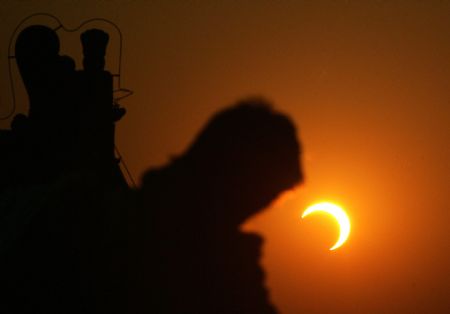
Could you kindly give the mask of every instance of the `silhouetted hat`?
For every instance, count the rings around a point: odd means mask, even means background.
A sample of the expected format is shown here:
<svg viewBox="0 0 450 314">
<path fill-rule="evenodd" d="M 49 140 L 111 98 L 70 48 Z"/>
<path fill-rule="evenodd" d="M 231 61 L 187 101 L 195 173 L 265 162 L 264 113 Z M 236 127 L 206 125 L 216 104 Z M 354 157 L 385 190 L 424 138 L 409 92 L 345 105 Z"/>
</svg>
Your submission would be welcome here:
<svg viewBox="0 0 450 314">
<path fill-rule="evenodd" d="M 109 35 L 105 32 L 101 30 L 97 29 L 91 29 L 84 32 L 81 36 L 81 40 L 83 47 L 83 54 L 86 56 L 95 56 L 100 57 L 104 56 L 106 52 L 106 48 L 109 40 Z"/>
</svg>

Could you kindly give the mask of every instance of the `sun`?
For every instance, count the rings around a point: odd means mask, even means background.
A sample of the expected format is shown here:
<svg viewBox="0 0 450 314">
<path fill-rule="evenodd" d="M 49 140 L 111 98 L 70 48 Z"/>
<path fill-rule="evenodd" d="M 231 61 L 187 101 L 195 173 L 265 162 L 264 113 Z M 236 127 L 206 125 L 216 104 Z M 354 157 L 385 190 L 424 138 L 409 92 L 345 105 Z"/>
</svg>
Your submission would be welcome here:
<svg viewBox="0 0 450 314">
<path fill-rule="evenodd" d="M 340 247 L 345 243 L 349 236 L 351 227 L 350 220 L 343 208 L 336 204 L 329 202 L 321 202 L 312 205 L 307 208 L 302 214 L 301 218 L 304 218 L 313 213 L 318 212 L 324 212 L 334 217 L 339 225 L 340 231 L 339 237 L 337 241 L 329 250 L 334 250 Z"/>
</svg>

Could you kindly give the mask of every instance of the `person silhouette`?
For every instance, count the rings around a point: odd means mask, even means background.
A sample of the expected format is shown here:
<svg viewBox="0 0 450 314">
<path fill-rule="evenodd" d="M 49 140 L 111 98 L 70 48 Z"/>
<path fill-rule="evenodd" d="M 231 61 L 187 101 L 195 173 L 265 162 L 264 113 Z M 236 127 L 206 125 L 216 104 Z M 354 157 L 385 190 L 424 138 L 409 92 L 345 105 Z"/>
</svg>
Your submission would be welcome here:
<svg viewBox="0 0 450 314">
<path fill-rule="evenodd" d="M 59 54 L 60 44 L 56 31 L 44 25 L 32 25 L 21 31 L 15 43 L 15 58 L 29 98 L 29 110 L 27 114 L 16 114 L 11 124 L 11 130 L 0 130 L 0 248 L 0 276 L 2 283 L 0 313 L 40 314 L 74 313 L 124 313 L 126 294 L 122 289 L 122 260 L 124 260 L 127 228 L 122 224 L 121 215 L 129 188 L 125 181 L 114 154 L 114 130 L 112 74 L 103 70 L 108 34 L 96 29 L 88 30 L 81 35 L 83 47 L 85 69 L 76 71 L 73 59 Z"/>
<path fill-rule="evenodd" d="M 76 70 L 74 60 L 68 56 L 60 55 L 60 43 L 58 35 L 55 30 L 43 25 L 32 25 L 21 31 L 15 43 L 15 59 L 29 99 L 29 111 L 27 116 L 20 114 L 16 115 L 11 126 L 15 147 L 15 156 L 9 158 L 19 165 L 16 170 L 11 172 L 9 182 L 16 181 L 20 184 L 33 184 L 50 182 L 68 173 L 82 171 L 93 172 L 126 189 L 126 184 L 115 156 L 115 122 L 125 115 L 125 110 L 113 102 L 113 75 L 104 69 L 109 35 L 104 31 L 97 29 L 88 29 L 80 35 L 83 51 L 83 70 Z M 0 145 L 7 140 L 1 140 Z"/>
<path fill-rule="evenodd" d="M 264 273 L 259 263 L 263 241 L 259 235 L 241 232 L 239 228 L 243 222 L 266 207 L 282 192 L 301 182 L 303 177 L 299 159 L 301 152 L 294 125 L 288 117 L 273 110 L 268 102 L 262 99 L 248 99 L 218 113 L 208 123 L 185 153 L 173 160 L 166 166 L 148 171 L 143 177 L 137 200 L 137 210 L 133 213 L 129 248 L 132 256 L 130 266 L 130 313 L 213 313 L 217 314 L 250 313 L 276 313 L 275 307 L 271 304 L 264 283 Z"/>
<path fill-rule="evenodd" d="M 71 162 L 79 128 L 79 114 L 75 65 L 74 60 L 68 56 L 59 55 L 60 47 L 59 38 L 55 30 L 43 25 L 33 25 L 26 28 L 18 35 L 15 45 L 15 56 L 20 74 L 28 94 L 29 102 L 28 120 L 21 119 L 23 125 L 28 124 L 28 137 L 26 145 L 29 150 L 21 155 L 29 155 L 24 164 L 28 166 L 26 172 L 35 172 L 36 181 L 46 181 L 68 166 Z M 37 169 L 46 169 L 41 172 Z"/>
</svg>

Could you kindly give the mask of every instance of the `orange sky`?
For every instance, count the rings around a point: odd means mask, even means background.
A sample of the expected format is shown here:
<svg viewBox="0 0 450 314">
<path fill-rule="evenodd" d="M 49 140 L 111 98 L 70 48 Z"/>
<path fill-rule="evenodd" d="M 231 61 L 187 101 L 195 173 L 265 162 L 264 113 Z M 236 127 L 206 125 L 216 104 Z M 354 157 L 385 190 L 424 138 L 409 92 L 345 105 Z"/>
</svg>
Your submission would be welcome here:
<svg viewBox="0 0 450 314">
<path fill-rule="evenodd" d="M 262 234 L 266 237 L 263 263 L 268 273 L 267 281 L 274 302 L 283 314 L 314 313 L 450 313 L 450 207 L 448 201 L 450 146 L 450 1 L 440 1 L 136 1 L 41 1 L 37 2 L 4 0 L 1 8 L 0 53 L 0 115 L 7 111 L 5 106 L 11 102 L 7 72 L 7 43 L 14 28 L 25 15 L 45 11 L 59 16 L 70 28 L 89 18 L 100 17 L 111 19 L 121 27 L 124 38 L 122 74 L 122 85 L 135 91 L 135 95 L 121 102 L 129 111 L 117 128 L 117 144 L 137 180 L 146 168 L 167 162 L 171 155 L 181 154 L 211 114 L 238 99 L 251 95 L 262 95 L 273 101 L 278 109 L 290 115 L 298 126 L 305 153 L 303 159 L 307 179 L 285 202 L 277 202 L 245 226 Z M 320 199 L 337 200 L 348 209 L 353 228 L 348 243 L 334 253 L 327 250 L 337 239 L 337 227 L 332 219 L 319 215 L 300 221 L 299 214 L 310 203 Z M 76 36 L 62 35 L 63 51 L 75 57 L 80 55 Z M 112 35 L 108 64 L 113 72 L 117 64 L 117 36 Z M 19 110 L 26 111 L 25 96 L 19 94 Z"/>
</svg>

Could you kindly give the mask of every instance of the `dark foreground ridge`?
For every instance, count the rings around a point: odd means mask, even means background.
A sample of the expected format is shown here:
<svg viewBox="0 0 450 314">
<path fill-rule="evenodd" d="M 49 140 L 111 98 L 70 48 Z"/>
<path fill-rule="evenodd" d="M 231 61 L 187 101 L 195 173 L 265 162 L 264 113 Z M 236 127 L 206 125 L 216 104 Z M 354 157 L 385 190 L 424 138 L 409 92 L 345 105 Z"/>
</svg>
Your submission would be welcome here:
<svg viewBox="0 0 450 314">
<path fill-rule="evenodd" d="M 246 100 L 216 114 L 199 134 L 187 151 L 162 168 L 150 170 L 144 176 L 140 187 L 132 190 L 127 186 L 114 153 L 114 124 L 126 113 L 113 102 L 112 75 L 104 69 L 104 59 L 109 35 L 98 29 L 88 30 L 81 35 L 84 57 L 82 70 L 76 70 L 72 58 L 59 55 L 59 40 L 55 31 L 45 26 L 31 26 L 22 31 L 16 42 L 16 61 L 29 96 L 30 105 L 28 115 L 16 115 L 9 130 L 0 130 L 0 268 L 1 292 L 0 313 L 22 314 L 101 313 L 214 314 L 277 313 L 270 300 L 260 264 L 262 240 L 258 235 L 240 232 L 239 226 L 246 220 L 266 207 L 282 192 L 301 182 L 303 177 L 299 161 L 300 149 L 293 123 L 284 115 L 274 111 L 266 101 L 259 99 Z"/>
</svg>

